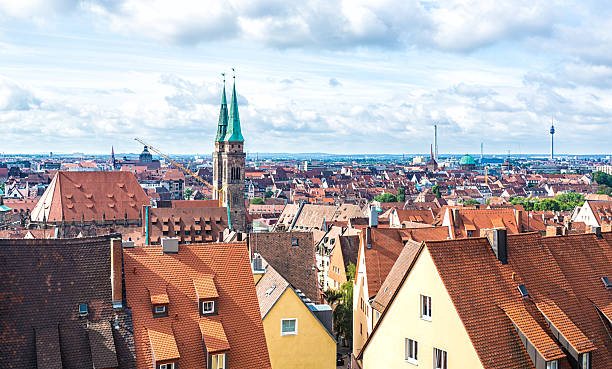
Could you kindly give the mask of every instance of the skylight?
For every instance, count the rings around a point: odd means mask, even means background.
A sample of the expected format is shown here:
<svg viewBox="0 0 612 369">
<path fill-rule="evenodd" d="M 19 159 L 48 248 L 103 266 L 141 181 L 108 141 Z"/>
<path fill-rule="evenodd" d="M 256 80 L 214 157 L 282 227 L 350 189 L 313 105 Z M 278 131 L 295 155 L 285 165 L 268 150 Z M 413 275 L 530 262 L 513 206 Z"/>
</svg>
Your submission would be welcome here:
<svg viewBox="0 0 612 369">
<path fill-rule="evenodd" d="M 271 286 L 268 290 L 267 290 L 265 294 L 267 295 L 265 296 L 268 296 L 273 292 L 276 287 L 276 285 Z"/>
<path fill-rule="evenodd" d="M 518 289 L 521 294 L 522 297 L 529 297 L 529 294 L 525 286 L 523 285 L 518 285 Z"/>
<path fill-rule="evenodd" d="M 602 276 L 601 279 L 603 283 L 606 288 L 612 288 L 612 284 L 607 276 Z"/>
</svg>

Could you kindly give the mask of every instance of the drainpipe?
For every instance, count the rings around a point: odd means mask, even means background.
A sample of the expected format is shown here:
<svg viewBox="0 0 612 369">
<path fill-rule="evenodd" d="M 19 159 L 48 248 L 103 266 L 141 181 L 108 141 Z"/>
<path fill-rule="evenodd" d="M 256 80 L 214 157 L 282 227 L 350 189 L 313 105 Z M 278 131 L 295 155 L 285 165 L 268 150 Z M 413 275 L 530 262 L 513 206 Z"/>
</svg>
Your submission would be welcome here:
<svg viewBox="0 0 612 369">
<path fill-rule="evenodd" d="M 149 245 L 150 244 L 149 231 L 149 206 L 145 206 L 145 239 L 146 245 Z"/>
</svg>

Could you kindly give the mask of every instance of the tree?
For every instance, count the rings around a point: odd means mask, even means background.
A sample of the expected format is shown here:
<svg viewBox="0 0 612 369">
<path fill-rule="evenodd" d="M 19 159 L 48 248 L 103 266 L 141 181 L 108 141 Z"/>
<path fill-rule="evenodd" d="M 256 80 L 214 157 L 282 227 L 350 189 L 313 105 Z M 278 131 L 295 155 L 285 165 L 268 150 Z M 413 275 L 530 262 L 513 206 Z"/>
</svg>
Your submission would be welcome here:
<svg viewBox="0 0 612 369">
<path fill-rule="evenodd" d="M 598 171 L 593 174 L 593 180 L 599 185 L 604 185 L 608 187 L 612 187 L 612 176 L 600 171 Z"/>
<path fill-rule="evenodd" d="M 595 193 L 600 194 L 604 194 L 610 196 L 612 196 L 612 188 L 605 185 L 601 185 L 601 183 L 598 187 L 598 191 Z"/>
<path fill-rule="evenodd" d="M 398 190 L 397 201 L 400 202 L 404 203 L 406 201 L 405 198 L 405 188 L 401 187 L 399 187 Z"/>
<path fill-rule="evenodd" d="M 477 205 L 481 204 L 476 200 L 474 199 L 468 199 L 464 201 L 463 204 L 464 205 L 468 206 L 473 205 Z"/>
<path fill-rule="evenodd" d="M 432 193 L 437 197 L 435 198 L 441 198 L 441 194 L 440 189 L 437 183 L 436 185 L 434 185 L 432 189 Z"/>
<path fill-rule="evenodd" d="M 270 190 L 266 190 L 265 194 L 265 198 L 271 198 L 273 196 L 273 192 Z"/>
<path fill-rule="evenodd" d="M 264 205 L 265 203 L 265 202 L 262 198 L 258 197 L 256 197 L 250 200 L 250 204 L 257 205 Z"/>
<path fill-rule="evenodd" d="M 336 298 L 338 303 L 333 312 L 333 321 L 334 331 L 336 335 L 336 339 L 343 336 L 346 340 L 352 337 L 353 293 L 353 284 L 356 268 L 354 264 L 350 263 L 346 269 L 347 281 L 340 286 L 338 293 L 339 296 L 331 295 L 334 293 L 330 293 L 330 297 Z"/>
<path fill-rule="evenodd" d="M 383 203 L 397 202 L 398 200 L 396 196 L 390 193 L 384 193 L 380 195 L 378 195 L 373 199 L 376 201 Z"/>
<path fill-rule="evenodd" d="M 194 191 L 190 188 L 185 188 L 184 193 L 184 199 L 187 200 L 191 199 L 191 197 Z"/>
<path fill-rule="evenodd" d="M 583 205 L 584 203 L 584 199 L 583 195 L 576 193 L 568 193 L 564 194 L 557 195 L 554 199 L 559 203 L 560 210 L 566 210 L 564 211 L 572 210 Z"/>
<path fill-rule="evenodd" d="M 539 211 L 557 211 L 561 210 L 561 206 L 559 202 L 557 200 L 551 199 L 543 199 L 537 202 L 536 202 L 534 206 L 534 210 Z"/>
</svg>

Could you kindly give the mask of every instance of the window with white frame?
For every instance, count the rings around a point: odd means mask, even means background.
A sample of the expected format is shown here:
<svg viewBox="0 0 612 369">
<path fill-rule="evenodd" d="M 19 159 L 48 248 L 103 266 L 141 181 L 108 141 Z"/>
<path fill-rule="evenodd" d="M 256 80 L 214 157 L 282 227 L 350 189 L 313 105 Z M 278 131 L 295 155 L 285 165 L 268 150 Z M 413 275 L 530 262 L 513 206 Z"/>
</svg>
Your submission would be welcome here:
<svg viewBox="0 0 612 369">
<path fill-rule="evenodd" d="M 546 369 L 558 369 L 558 360 L 554 360 L 546 363 Z"/>
<path fill-rule="evenodd" d="M 211 361 L 211 365 L 212 369 L 225 369 L 226 367 L 226 355 L 224 354 L 215 354 L 217 355 L 212 355 Z"/>
<path fill-rule="evenodd" d="M 174 363 L 167 363 L 165 364 L 161 364 L 159 365 L 159 369 L 175 369 L 175 367 Z"/>
<path fill-rule="evenodd" d="M 209 314 L 214 313 L 214 301 L 202 301 L 201 304 L 201 308 L 202 314 Z"/>
<path fill-rule="evenodd" d="M 433 361 L 434 359 L 433 368 L 436 369 L 447 369 L 447 352 L 443 350 L 434 347 L 433 354 L 434 354 Z"/>
<path fill-rule="evenodd" d="M 421 319 L 432 321 L 431 297 L 429 296 L 422 295 L 420 296 L 421 302 L 421 308 L 420 315 Z"/>
<path fill-rule="evenodd" d="M 166 312 L 166 305 L 158 305 L 154 307 L 154 310 L 155 314 L 162 314 Z"/>
<path fill-rule="evenodd" d="M 581 364 L 582 364 L 581 369 L 590 369 L 590 353 L 584 353 L 583 355 L 582 353 Z"/>
<path fill-rule="evenodd" d="M 281 335 L 296 335 L 297 333 L 297 319 L 293 318 L 295 319 L 282 319 L 281 322 Z"/>
<path fill-rule="evenodd" d="M 405 338 L 405 360 L 409 362 L 414 364 L 418 364 L 418 342 L 414 340 L 407 338 Z"/>
</svg>

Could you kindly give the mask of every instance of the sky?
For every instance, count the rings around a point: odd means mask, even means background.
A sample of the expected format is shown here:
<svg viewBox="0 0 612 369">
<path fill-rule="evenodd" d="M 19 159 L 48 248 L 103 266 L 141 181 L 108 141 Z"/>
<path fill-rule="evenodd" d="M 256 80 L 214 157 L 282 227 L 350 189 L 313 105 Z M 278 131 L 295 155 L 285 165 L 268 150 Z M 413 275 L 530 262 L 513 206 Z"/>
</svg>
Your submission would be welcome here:
<svg viewBox="0 0 612 369">
<path fill-rule="evenodd" d="M 250 153 L 283 153 L 392 154 L 429 153 L 435 123 L 438 127 L 439 153 L 479 154 L 482 141 L 485 154 L 549 153 L 551 119 L 556 127 L 555 152 L 569 154 L 608 154 L 612 135 L 612 7 L 601 1 L 532 0 L 528 1 L 365 0 L 233 0 L 219 1 L 197 0 L 0 0 L 0 153 L 110 153 L 112 145 L 117 153 L 142 151 L 136 136 L 167 153 L 209 155 L 213 148 L 223 82 L 221 73 L 226 73 L 228 94 L 232 87 L 232 67 L 235 71 L 245 149 Z"/>
</svg>

